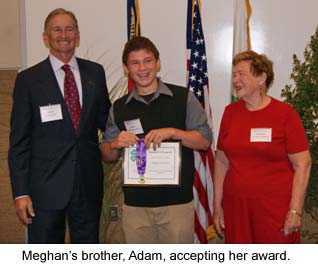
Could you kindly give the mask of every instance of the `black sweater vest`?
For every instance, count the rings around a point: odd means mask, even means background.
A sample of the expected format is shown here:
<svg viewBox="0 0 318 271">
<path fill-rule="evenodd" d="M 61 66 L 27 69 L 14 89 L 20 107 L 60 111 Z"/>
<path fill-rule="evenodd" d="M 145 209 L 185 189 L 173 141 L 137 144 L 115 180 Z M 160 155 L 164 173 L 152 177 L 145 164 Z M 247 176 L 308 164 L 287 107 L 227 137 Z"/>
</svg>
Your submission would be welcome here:
<svg viewBox="0 0 318 271">
<path fill-rule="evenodd" d="M 168 84 L 166 84 L 173 93 L 173 96 L 160 94 L 158 98 L 147 104 L 137 101 L 133 98 L 130 102 L 126 104 L 128 95 L 121 98 L 114 103 L 114 114 L 115 122 L 121 131 L 125 129 L 124 121 L 136 119 L 140 119 L 145 136 L 151 129 L 165 128 L 172 127 L 185 130 L 188 90 L 182 87 Z M 145 207 L 156 207 L 168 205 L 181 204 L 189 202 L 193 199 L 193 187 L 194 159 L 193 150 L 182 146 L 181 187 L 123 187 L 125 198 L 125 204 L 132 206 Z"/>
</svg>

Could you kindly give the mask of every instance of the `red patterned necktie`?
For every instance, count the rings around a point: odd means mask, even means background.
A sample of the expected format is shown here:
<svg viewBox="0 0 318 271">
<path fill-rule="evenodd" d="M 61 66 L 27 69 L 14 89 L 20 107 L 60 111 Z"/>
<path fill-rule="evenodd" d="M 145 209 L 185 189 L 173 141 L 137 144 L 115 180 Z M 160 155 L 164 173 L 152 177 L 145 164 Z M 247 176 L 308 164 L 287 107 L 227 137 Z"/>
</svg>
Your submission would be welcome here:
<svg viewBox="0 0 318 271">
<path fill-rule="evenodd" d="M 67 107 L 69 113 L 72 120 L 73 126 L 75 133 L 77 133 L 79 125 L 80 119 L 81 108 L 79 100 L 79 94 L 73 73 L 70 68 L 69 64 L 65 64 L 62 68 L 63 69 L 65 73 L 64 86 L 64 97 Z"/>
</svg>

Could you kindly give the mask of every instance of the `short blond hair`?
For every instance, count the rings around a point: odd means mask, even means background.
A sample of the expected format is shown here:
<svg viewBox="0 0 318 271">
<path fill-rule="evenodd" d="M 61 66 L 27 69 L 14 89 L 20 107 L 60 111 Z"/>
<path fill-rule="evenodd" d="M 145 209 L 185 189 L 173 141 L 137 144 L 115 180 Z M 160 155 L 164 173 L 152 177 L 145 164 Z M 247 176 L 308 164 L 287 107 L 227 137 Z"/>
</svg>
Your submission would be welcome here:
<svg viewBox="0 0 318 271">
<path fill-rule="evenodd" d="M 267 76 L 265 83 L 266 84 L 266 88 L 269 88 L 272 84 L 274 80 L 273 63 L 265 54 L 259 54 L 254 51 L 250 50 L 246 51 L 236 54 L 234 57 L 232 61 L 232 65 L 234 66 L 243 61 L 250 61 L 251 68 L 251 72 L 255 75 L 258 76 L 262 74 L 264 72 Z"/>
</svg>

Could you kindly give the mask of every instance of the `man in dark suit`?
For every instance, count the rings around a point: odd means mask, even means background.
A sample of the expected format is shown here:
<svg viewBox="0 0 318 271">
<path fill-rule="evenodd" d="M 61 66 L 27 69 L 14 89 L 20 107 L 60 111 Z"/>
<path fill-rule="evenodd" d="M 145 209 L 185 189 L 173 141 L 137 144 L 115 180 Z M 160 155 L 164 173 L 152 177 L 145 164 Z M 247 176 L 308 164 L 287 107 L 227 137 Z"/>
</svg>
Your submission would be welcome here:
<svg viewBox="0 0 318 271">
<path fill-rule="evenodd" d="M 13 195 L 17 214 L 20 219 L 28 228 L 28 243 L 64 243 L 66 219 L 70 230 L 70 243 L 98 243 L 99 222 L 103 190 L 103 174 L 98 143 L 98 129 L 104 130 L 110 105 L 108 95 L 104 70 L 102 66 L 93 62 L 75 57 L 75 50 L 79 43 L 79 33 L 78 24 L 75 16 L 72 12 L 61 9 L 56 9 L 49 14 L 45 22 L 43 37 L 44 41 L 50 52 L 49 57 L 36 65 L 18 74 L 14 89 L 10 139 L 9 164 Z"/>
</svg>

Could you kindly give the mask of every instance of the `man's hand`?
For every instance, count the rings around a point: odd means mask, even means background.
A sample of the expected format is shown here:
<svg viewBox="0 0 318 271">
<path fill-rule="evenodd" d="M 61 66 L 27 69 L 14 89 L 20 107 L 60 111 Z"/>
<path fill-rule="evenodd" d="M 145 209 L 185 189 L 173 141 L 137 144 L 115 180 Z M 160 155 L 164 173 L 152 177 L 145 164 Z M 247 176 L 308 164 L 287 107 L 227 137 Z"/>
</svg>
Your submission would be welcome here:
<svg viewBox="0 0 318 271">
<path fill-rule="evenodd" d="M 120 149 L 127 147 L 132 146 L 137 143 L 138 139 L 138 137 L 134 134 L 130 133 L 126 131 L 121 131 L 115 139 L 111 142 L 103 143 L 100 145 L 100 149 L 102 153 L 102 159 L 105 161 L 109 162 L 118 159 L 118 157 Z"/>
<path fill-rule="evenodd" d="M 30 197 L 28 196 L 24 196 L 26 197 L 22 197 L 15 200 L 15 206 L 17 215 L 23 224 L 27 225 L 32 223 L 32 218 L 30 218 L 35 216 L 35 214 L 32 205 L 32 201 Z"/>
<path fill-rule="evenodd" d="M 120 149 L 126 147 L 132 146 L 137 143 L 138 139 L 138 138 L 136 135 L 126 131 L 122 131 L 112 143 L 111 141 L 111 147 L 116 149 Z"/>
<path fill-rule="evenodd" d="M 150 144 L 153 143 L 153 148 L 155 151 L 157 147 L 160 147 L 161 142 L 168 139 L 173 139 L 175 134 L 175 128 L 162 128 L 158 129 L 155 129 L 150 131 L 144 138 L 146 147 L 148 149 L 150 148 Z"/>
</svg>

